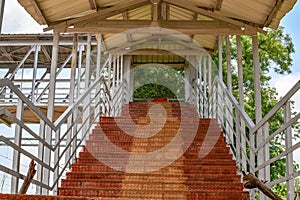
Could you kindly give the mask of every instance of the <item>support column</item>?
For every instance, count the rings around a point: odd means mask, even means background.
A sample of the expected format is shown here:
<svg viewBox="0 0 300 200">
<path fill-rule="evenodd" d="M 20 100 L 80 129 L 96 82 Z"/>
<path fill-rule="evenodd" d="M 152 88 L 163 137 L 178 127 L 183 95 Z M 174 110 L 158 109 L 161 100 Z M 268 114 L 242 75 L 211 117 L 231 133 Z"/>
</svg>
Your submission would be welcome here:
<svg viewBox="0 0 300 200">
<path fill-rule="evenodd" d="M 70 107 L 72 105 L 74 101 L 75 89 L 75 81 L 77 62 L 78 44 L 78 35 L 75 33 L 73 36 L 72 58 L 71 64 L 70 83 L 70 88 L 69 103 Z M 74 129 L 69 129 L 72 125 L 74 119 L 71 115 L 68 119 L 67 123 L 67 127 L 70 131 L 67 136 L 67 140 L 66 143 L 67 145 L 70 143 L 74 133 L 73 130 Z M 70 150 L 69 148 L 66 153 L 65 160 L 67 161 L 71 155 L 74 145 L 70 146 Z M 75 160 L 74 156 L 72 159 L 71 159 L 69 164 L 73 163 Z M 75 143 L 75 141 L 72 142 Z"/>
<path fill-rule="evenodd" d="M 89 88 L 90 84 L 90 74 L 91 56 L 91 34 L 88 34 L 87 39 L 87 45 L 86 56 L 85 75 L 85 81 L 84 79 L 85 85 L 85 91 Z M 85 111 L 83 113 L 83 119 L 84 127 L 82 131 L 82 138 L 89 131 L 89 127 L 90 119 L 89 121 L 90 115 L 90 95 L 87 95 L 84 101 L 84 107 Z"/>
<path fill-rule="evenodd" d="M 32 85 L 31 96 L 31 100 L 34 104 L 36 102 L 35 95 L 35 91 L 36 79 L 38 64 L 38 57 L 41 45 L 40 47 L 40 45 L 36 45 L 35 48 L 34 61 L 33 70 Z"/>
<path fill-rule="evenodd" d="M 210 92 L 212 85 L 212 59 L 210 55 L 208 57 L 208 91 Z"/>
<path fill-rule="evenodd" d="M 19 173 L 20 169 L 20 152 L 19 152 L 15 150 L 13 152 L 13 157 L 12 170 L 13 170 Z M 16 125 L 15 129 L 14 144 L 15 144 L 20 147 L 21 147 L 22 133 L 22 128 L 18 125 Z M 16 113 L 16 118 L 20 120 L 21 121 L 23 121 L 24 106 L 22 100 L 19 99 L 18 101 Z M 13 194 L 18 193 L 19 185 L 19 178 L 15 177 L 12 176 L 11 183 L 11 193 Z"/>
<path fill-rule="evenodd" d="M 295 184 L 294 179 L 293 179 L 286 181 L 287 185 L 287 200 L 294 200 L 295 198 Z M 286 176 L 288 176 L 292 174 L 293 172 L 293 152 L 290 152 L 286 157 Z M 292 143 L 293 139 L 292 134 L 292 128 L 290 127 L 288 127 L 285 132 L 285 149 L 291 148 L 293 144 Z M 291 108 L 290 104 L 292 104 L 288 101 L 285 106 L 284 111 L 285 111 L 284 115 L 285 123 L 286 123 L 291 120 Z"/>
<path fill-rule="evenodd" d="M 2 32 L 3 18 L 4 14 L 5 0 L 0 0 L 0 35 Z"/>
<path fill-rule="evenodd" d="M 254 86 L 255 106 L 255 111 L 256 123 L 258 123 L 262 118 L 262 113 L 261 94 L 261 90 L 260 85 L 261 87 L 260 72 L 259 54 L 258 41 L 258 37 L 259 36 L 256 35 L 252 36 L 253 57 L 254 77 Z M 265 156 L 264 151 L 265 153 L 264 146 L 262 149 L 258 151 L 257 160 L 257 165 L 259 165 L 265 162 Z M 256 134 L 256 143 L 257 145 L 261 144 L 264 140 L 264 136 L 262 130 L 263 129 L 259 129 Z M 260 169 L 259 172 L 258 178 L 261 180 L 265 180 L 265 169 Z M 265 200 L 265 197 L 261 191 L 260 194 L 260 200 Z M 253 165 L 255 161 L 254 160 L 251 161 Z M 253 142 L 255 141 L 250 141 Z"/>
<path fill-rule="evenodd" d="M 85 46 L 81 45 L 79 47 L 79 54 L 78 63 L 78 67 L 77 82 L 77 88 L 76 97 L 77 99 L 80 95 L 80 91 L 81 75 L 82 60 L 83 50 L 84 52 L 84 47 Z"/>
<path fill-rule="evenodd" d="M 217 87 L 216 100 L 217 98 L 216 107 L 216 116 L 217 118 L 219 123 L 222 124 L 223 122 L 223 114 L 224 110 L 222 105 L 223 101 L 223 92 L 220 87 Z M 220 34 L 218 37 L 218 58 L 219 62 L 218 63 L 219 71 L 219 75 L 218 75 L 220 80 L 223 81 L 223 68 L 222 51 L 222 37 Z"/>
<path fill-rule="evenodd" d="M 222 37 L 220 34 L 218 37 L 218 59 L 219 75 L 219 79 L 222 80 L 223 80 L 223 71 L 222 66 L 223 68 L 222 64 L 223 66 L 222 55 Z"/>
<path fill-rule="evenodd" d="M 241 36 L 239 35 L 236 36 L 237 50 L 237 57 L 238 77 L 238 88 L 239 102 L 240 106 L 244 111 L 244 95 L 243 76 L 242 56 L 242 49 L 241 40 Z M 246 161 L 247 156 L 246 147 L 246 138 L 245 127 L 245 123 L 242 119 L 240 122 L 240 137 L 238 141 L 241 141 L 241 156 L 240 154 L 241 161 L 241 165 L 242 171 L 247 172 L 247 159 Z"/>
<path fill-rule="evenodd" d="M 228 98 L 226 98 L 226 105 L 227 105 L 225 109 L 226 117 L 226 131 L 228 135 L 228 141 L 230 144 L 234 144 L 233 135 L 233 119 L 231 114 L 232 112 L 232 104 Z M 231 62 L 230 43 L 229 35 L 227 35 L 225 36 L 226 44 L 226 57 L 227 75 L 227 87 L 230 93 L 232 93 L 232 75 Z"/>
<path fill-rule="evenodd" d="M 97 36 L 97 54 L 96 71 L 96 79 L 97 81 L 100 77 L 101 76 L 100 71 L 102 70 L 101 67 L 101 59 L 102 51 L 101 53 L 102 39 L 102 35 L 100 32 Z M 94 115 L 101 115 L 100 110 L 100 104 L 96 106 Z M 100 83 L 99 83 L 96 88 L 96 93 L 100 91 L 101 87 Z M 100 94 L 99 94 L 96 99 L 96 105 L 99 101 L 100 103 L 101 98 Z M 97 117 L 96 122 L 99 122 L 100 118 L 100 117 L 101 116 Z"/>
<path fill-rule="evenodd" d="M 133 92 L 134 88 L 133 81 L 133 69 L 131 69 L 131 56 L 126 55 L 125 57 L 124 55 L 123 67 L 124 65 L 124 79 L 127 85 L 127 94 L 125 98 L 125 103 L 128 103 L 133 100 Z"/>
<path fill-rule="evenodd" d="M 49 86 L 48 103 L 47 118 L 51 121 L 53 121 L 54 111 L 54 106 L 56 83 L 56 75 L 58 58 L 59 46 L 59 32 L 55 31 L 54 32 L 53 38 L 52 57 L 51 62 L 50 77 Z M 44 168 L 43 171 L 43 177 L 42 182 L 47 185 L 49 185 L 50 174 L 49 170 Z M 49 165 L 50 165 L 51 159 L 51 153 L 49 149 L 44 147 L 45 148 L 44 153 L 44 162 Z M 52 136 L 52 131 L 51 127 L 47 126 L 46 129 L 45 140 L 50 144 L 51 144 Z M 43 189 L 41 194 L 49 194 L 49 190 Z"/>
</svg>

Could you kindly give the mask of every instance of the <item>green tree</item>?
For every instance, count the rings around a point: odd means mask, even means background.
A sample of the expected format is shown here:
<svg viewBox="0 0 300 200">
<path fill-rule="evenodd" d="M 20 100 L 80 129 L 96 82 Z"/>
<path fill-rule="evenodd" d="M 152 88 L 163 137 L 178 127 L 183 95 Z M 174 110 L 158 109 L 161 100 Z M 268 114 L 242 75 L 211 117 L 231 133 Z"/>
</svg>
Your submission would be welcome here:
<svg viewBox="0 0 300 200">
<path fill-rule="evenodd" d="M 170 68 L 161 66 L 159 67 L 138 67 L 134 69 L 134 91 L 133 98 L 141 98 L 143 99 L 161 97 L 165 98 L 178 99 L 184 99 L 184 74 L 183 76 L 184 70 L 181 68 Z"/>
<path fill-rule="evenodd" d="M 270 73 L 284 74 L 288 74 L 292 72 L 291 70 L 292 62 L 291 54 L 295 52 L 294 46 L 291 38 L 288 34 L 284 34 L 284 28 L 280 26 L 277 30 L 269 29 L 267 34 L 258 34 L 259 44 L 259 54 L 261 82 L 262 108 L 263 117 L 279 102 L 279 97 L 275 88 L 271 87 L 270 83 L 271 77 Z M 253 59 L 252 48 L 252 38 L 248 36 L 242 36 L 241 38 L 243 55 L 243 67 L 245 110 L 252 120 L 255 121 L 254 81 Z M 271 164 L 271 181 L 283 177 L 285 174 L 285 159 L 281 159 Z M 284 146 L 284 136 L 282 135 L 273 139 L 270 144 L 270 156 L 273 157 L 284 151 L 283 144 Z M 270 133 L 272 133 L 282 125 L 284 121 L 283 114 L 283 110 L 280 110 L 271 120 L 269 125 L 270 127 Z M 233 93 L 238 100 L 238 84 L 237 71 L 233 69 L 232 75 L 233 83 Z M 231 60 L 237 60 L 236 47 L 236 37 L 231 37 Z M 275 192 L 281 196 L 286 196 L 285 183 L 274 187 Z M 223 79 L 226 81 L 227 68 L 225 64 L 226 63 L 225 46 L 223 46 L 223 62 L 224 64 L 223 69 L 225 78 Z M 296 123 L 294 130 L 299 133 L 299 127 Z M 296 138 L 300 136 L 295 133 Z M 294 168 L 298 168 L 297 164 Z"/>
</svg>

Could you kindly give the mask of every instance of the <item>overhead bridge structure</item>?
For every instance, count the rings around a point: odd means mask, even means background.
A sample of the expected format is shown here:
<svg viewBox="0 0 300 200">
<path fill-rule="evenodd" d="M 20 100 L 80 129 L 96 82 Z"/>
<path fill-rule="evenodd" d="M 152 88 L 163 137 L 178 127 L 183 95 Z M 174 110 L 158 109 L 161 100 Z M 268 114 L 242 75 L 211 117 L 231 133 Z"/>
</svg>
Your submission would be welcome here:
<svg viewBox="0 0 300 200">
<path fill-rule="evenodd" d="M 300 146 L 299 142 L 293 142 L 293 126 L 299 122 L 300 113 L 292 114 L 290 101 L 300 88 L 300 81 L 289 91 L 269 113 L 263 116 L 260 83 L 259 45 L 258 36 L 278 27 L 281 19 L 294 7 L 295 0 L 278 1 L 274 0 L 255 1 L 239 0 L 80 0 L 73 1 L 48 0 L 18 0 L 19 4 L 41 25 L 47 25 L 43 34 L 0 34 L 0 124 L 0 149 L 7 152 L 7 156 L 0 157 L 0 171 L 2 176 L 10 178 L 3 181 L 8 189 L 0 193 L 0 199 L 51 199 L 96 199 L 267 199 L 266 194 L 257 190 L 244 190 L 241 179 L 244 173 L 252 173 L 261 180 L 268 180 L 267 188 L 284 183 L 288 200 L 293 200 L 297 194 L 295 182 L 300 174 L 294 167 L 294 154 Z M 252 38 L 255 110 L 255 121 L 244 111 L 243 57 L 241 37 L 245 36 Z M 134 98 L 136 89 L 148 84 L 162 85 L 174 92 L 182 91 L 178 98 Z M 26 166 L 32 159 L 36 163 L 37 171 L 28 190 L 33 196 L 17 194 L 26 176 Z M 170 69 L 176 72 L 168 80 L 163 76 L 156 78 L 136 72 L 137 69 L 148 69 L 153 68 Z M 285 174 L 271 181 L 272 164 L 279 160 L 285 160 Z M 270 155 L 270 142 L 279 135 L 284 138 L 283 151 L 275 155 Z M 270 130 L 268 126 L 270 120 L 284 109 L 284 121 L 278 130 Z M 238 101 L 232 93 L 232 73 L 234 67 L 238 73 Z M 237 60 L 231 59 L 230 50 L 233 39 L 236 44 Z M 225 55 L 227 63 L 222 63 Z"/>
</svg>

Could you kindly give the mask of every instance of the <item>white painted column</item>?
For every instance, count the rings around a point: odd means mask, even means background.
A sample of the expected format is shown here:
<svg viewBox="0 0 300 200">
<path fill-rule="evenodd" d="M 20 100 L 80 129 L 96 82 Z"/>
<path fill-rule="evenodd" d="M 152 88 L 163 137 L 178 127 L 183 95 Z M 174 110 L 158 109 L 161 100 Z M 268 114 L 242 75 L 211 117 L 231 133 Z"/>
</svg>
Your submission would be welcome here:
<svg viewBox="0 0 300 200">
<path fill-rule="evenodd" d="M 217 87 L 217 92 L 216 96 L 217 100 L 216 111 L 216 116 L 218 120 L 218 121 L 221 125 L 223 121 L 223 114 L 224 110 L 222 106 L 221 106 L 223 102 L 223 90 L 222 92 L 221 87 Z M 219 78 L 222 82 L 223 80 L 223 69 L 222 50 L 223 52 L 222 45 L 222 37 L 220 34 L 218 37 L 218 58 Z"/>
<path fill-rule="evenodd" d="M 4 10 L 5 4 L 5 0 L 0 0 L 0 33 L 2 33 L 2 28 L 3 20 Z"/>
<path fill-rule="evenodd" d="M 77 82 L 76 98 L 78 98 L 80 95 L 81 79 L 81 74 L 82 62 L 82 58 L 84 49 L 84 45 L 80 45 L 79 48 L 78 66 Z"/>
<path fill-rule="evenodd" d="M 102 70 L 101 67 L 101 58 L 102 54 L 101 50 L 102 44 L 102 35 L 100 32 L 97 37 L 97 54 L 96 71 L 96 79 L 99 79 L 101 75 L 100 72 Z M 95 115 L 100 114 L 100 105 L 101 107 L 100 103 L 95 109 Z M 97 94 L 100 90 L 101 88 L 101 83 L 99 83 L 96 88 L 96 92 Z M 96 99 L 96 103 L 100 101 L 101 97 L 100 94 L 99 94 Z M 96 120 L 96 122 L 99 122 L 100 120 L 100 115 Z"/>
<path fill-rule="evenodd" d="M 116 86 L 117 84 L 117 88 L 119 88 L 120 80 L 120 55 L 116 55 L 116 64 L 117 62 L 116 68 L 117 66 L 116 73 L 117 79 L 116 82 L 117 80 Z"/>
<path fill-rule="evenodd" d="M 294 179 L 292 179 L 286 182 L 287 186 L 287 200 L 294 200 L 295 198 L 295 184 Z M 290 152 L 286 157 L 286 176 L 288 176 L 292 174 L 294 170 L 293 156 L 293 152 Z M 290 127 L 286 129 L 285 134 L 285 148 L 287 149 L 292 147 L 293 143 L 292 128 Z M 292 104 L 288 101 L 285 106 L 284 111 L 284 115 L 285 123 L 286 123 L 291 120 L 291 108 L 290 104 Z"/>
<path fill-rule="evenodd" d="M 210 55 L 208 55 L 208 91 L 212 90 L 211 89 L 212 83 L 212 59 Z M 208 96 L 207 97 L 208 99 Z"/>
<path fill-rule="evenodd" d="M 91 72 L 90 68 L 91 64 L 91 34 L 88 34 L 87 41 L 86 57 L 85 74 L 85 81 L 84 79 L 85 85 L 85 91 L 89 88 L 90 84 L 90 76 Z M 83 128 L 82 132 L 82 136 L 83 138 L 85 133 L 86 135 L 89 130 L 90 116 L 90 95 L 87 95 L 87 96 L 84 101 L 84 108 L 86 108 L 86 109 L 83 113 L 83 122 L 85 122 L 84 128 Z"/>
<path fill-rule="evenodd" d="M 113 77 L 112 88 L 112 92 L 113 94 L 116 88 L 116 59 L 117 61 L 116 57 L 118 56 L 114 55 L 113 55 L 112 59 L 113 57 L 113 73 L 112 71 Z"/>
<path fill-rule="evenodd" d="M 239 102 L 240 106 L 244 111 L 244 95 L 243 76 L 242 56 L 242 49 L 241 40 L 241 36 L 239 35 L 236 36 L 237 50 L 237 57 L 238 77 L 238 88 Z M 242 142 L 240 143 L 241 149 L 240 153 L 241 163 L 241 167 L 243 171 L 247 172 L 247 162 L 246 157 L 247 159 L 246 145 L 246 141 L 245 124 L 244 120 L 240 120 L 240 136 L 237 140 Z"/>
<path fill-rule="evenodd" d="M 255 111 L 256 123 L 257 123 L 262 119 L 262 115 L 261 94 L 261 90 L 260 85 L 261 87 L 260 72 L 259 54 L 258 41 L 258 37 L 259 36 L 256 35 L 252 36 L 253 57 L 254 77 L 254 86 L 255 106 Z M 264 146 L 262 149 L 258 151 L 257 160 L 257 165 L 259 165 L 265 162 L 265 153 Z M 257 134 L 256 139 L 256 143 L 257 145 L 261 144 L 264 140 L 264 135 L 262 131 L 262 129 L 259 129 L 256 134 Z M 258 178 L 261 180 L 265 180 L 265 169 L 260 169 L 259 172 Z M 266 199 L 265 195 L 261 192 L 260 193 L 260 200 L 264 200 Z M 254 160 L 250 161 L 254 163 Z M 254 139 L 253 141 L 250 142 L 254 142 Z"/>
<path fill-rule="evenodd" d="M 38 60 L 39 52 L 41 47 L 40 45 L 36 45 L 35 48 L 34 60 L 33 69 L 32 85 L 31 96 L 31 100 L 34 104 L 36 102 L 35 97 L 35 90 L 36 80 L 37 72 L 38 64 Z"/>
<path fill-rule="evenodd" d="M 223 65 L 222 56 L 222 37 L 220 34 L 218 37 L 218 59 L 219 75 L 219 79 L 222 80 L 223 80 L 223 71 L 222 66 L 223 68 L 222 63 Z"/>
<path fill-rule="evenodd" d="M 125 99 L 125 103 L 128 103 L 133 100 L 133 91 L 134 87 L 133 83 L 133 69 L 131 69 L 131 56 L 124 56 L 123 64 L 124 68 L 124 79 L 127 85 L 127 95 Z"/>
<path fill-rule="evenodd" d="M 50 78 L 49 86 L 48 103 L 47 118 L 51 121 L 53 121 L 54 111 L 54 106 L 56 83 L 56 75 L 58 58 L 59 46 L 59 32 L 55 31 L 54 32 L 53 38 L 52 57 L 51 61 Z M 49 170 L 44 168 L 43 171 L 43 180 L 42 182 L 47 185 L 49 185 L 50 174 Z M 50 165 L 51 157 L 51 153 L 49 149 L 45 148 L 44 151 L 44 162 L 49 165 Z M 49 144 L 51 144 L 52 136 L 52 129 L 48 126 L 46 126 L 46 130 L 45 139 Z M 43 189 L 41 194 L 49 194 L 49 190 Z"/>
<path fill-rule="evenodd" d="M 231 114 L 232 112 L 232 104 L 228 98 L 226 98 L 226 103 L 227 107 L 225 112 L 226 114 L 226 131 L 228 135 L 228 142 L 232 144 L 234 144 L 233 137 L 233 119 Z M 227 35 L 225 36 L 226 44 L 226 57 L 227 75 L 227 87 L 230 93 L 232 93 L 232 75 L 231 62 L 230 43 L 229 35 Z"/>
<path fill-rule="evenodd" d="M 190 72 L 189 66 L 184 68 L 185 72 L 185 79 L 184 77 L 185 85 L 185 101 L 188 102 L 189 102 L 190 98 L 190 90 L 189 86 Z"/>
<path fill-rule="evenodd" d="M 20 154 L 18 151 L 14 150 L 13 153 L 13 157 L 12 170 L 19 172 L 20 170 Z M 20 147 L 21 147 L 22 132 L 22 128 L 18 125 L 16 125 L 15 128 L 14 144 L 15 144 Z M 20 120 L 21 121 L 23 121 L 24 106 L 22 100 L 19 99 L 18 101 L 16 113 L 16 118 Z M 18 193 L 19 185 L 19 178 L 13 177 L 12 175 L 11 184 L 11 193 L 13 194 Z"/>
<path fill-rule="evenodd" d="M 109 54 L 109 61 L 108 74 L 108 78 L 107 83 L 108 89 L 110 92 L 111 86 L 111 76 L 112 62 L 112 56 L 113 55 Z"/>
<path fill-rule="evenodd" d="M 78 35 L 75 33 L 73 37 L 72 57 L 71 65 L 70 82 L 70 88 L 69 103 L 70 107 L 72 105 L 74 101 L 75 91 L 75 81 L 76 73 L 78 48 Z M 66 143 L 67 144 L 71 142 L 72 137 L 74 134 L 73 129 L 71 129 L 67 136 Z M 65 160 L 67 161 L 71 155 L 74 146 L 71 146 L 70 149 L 68 149 L 65 156 Z M 68 130 L 72 125 L 73 121 L 73 117 L 72 115 L 68 118 L 67 122 L 67 126 Z M 75 160 L 75 158 L 72 158 L 70 163 L 69 164 L 73 163 Z"/>
</svg>

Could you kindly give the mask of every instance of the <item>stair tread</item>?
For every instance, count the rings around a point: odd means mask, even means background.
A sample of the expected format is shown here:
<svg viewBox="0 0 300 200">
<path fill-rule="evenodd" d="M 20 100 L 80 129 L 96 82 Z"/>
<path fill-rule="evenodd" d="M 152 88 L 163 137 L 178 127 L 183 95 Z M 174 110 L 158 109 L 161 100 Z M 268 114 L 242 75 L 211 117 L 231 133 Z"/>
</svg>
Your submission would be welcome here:
<svg viewBox="0 0 300 200">
<path fill-rule="evenodd" d="M 110 199 L 206 199 L 224 200 L 229 199 L 247 199 L 248 193 L 244 192 L 240 177 L 237 173 L 238 169 L 228 146 L 225 141 L 221 128 L 216 119 L 199 119 L 194 106 L 187 103 L 181 103 L 159 102 L 158 104 L 164 107 L 167 116 L 160 115 L 160 110 L 152 107 L 151 113 L 158 116 L 154 119 L 149 118 L 149 108 L 158 103 L 130 103 L 125 105 L 120 117 L 101 117 L 99 122 L 91 132 L 89 138 L 74 164 L 70 166 L 71 171 L 66 174 L 66 179 L 62 180 L 59 194 L 70 196 L 100 197 Z M 192 142 L 187 148 L 184 153 L 169 165 L 152 172 L 142 173 L 128 173 L 111 168 L 105 165 L 106 161 L 116 164 L 132 161 L 133 158 L 135 163 L 130 163 L 130 167 L 143 169 L 155 166 L 162 160 L 167 161 L 173 159 L 168 156 L 161 156 L 155 157 L 144 167 L 144 159 L 134 159 L 134 155 L 138 153 L 146 153 L 158 150 L 168 144 L 178 133 L 191 134 L 196 134 Z M 128 135 L 127 132 L 138 131 L 157 131 L 155 135 L 147 138 L 138 138 Z M 111 143 L 128 152 L 127 156 L 117 150 L 113 152 L 105 136 L 109 139 Z M 164 127 L 153 125 L 161 120 L 165 120 Z M 182 147 L 181 140 L 176 148 Z M 96 157 L 101 158 L 99 162 Z M 151 123 L 151 128 L 147 127 Z"/>
</svg>

